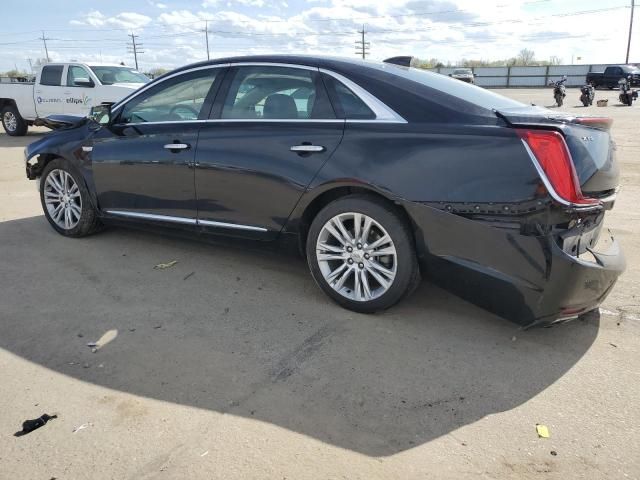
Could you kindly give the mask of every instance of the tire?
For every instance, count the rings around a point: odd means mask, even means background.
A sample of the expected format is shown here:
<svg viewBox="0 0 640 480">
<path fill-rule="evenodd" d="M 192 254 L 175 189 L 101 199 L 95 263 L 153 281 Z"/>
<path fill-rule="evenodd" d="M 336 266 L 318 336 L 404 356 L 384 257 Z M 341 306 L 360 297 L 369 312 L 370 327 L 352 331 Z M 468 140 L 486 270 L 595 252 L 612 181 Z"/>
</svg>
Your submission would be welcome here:
<svg viewBox="0 0 640 480">
<path fill-rule="evenodd" d="M 580 99 L 584 107 L 585 107 L 589 106 L 589 102 L 588 97 L 587 97 L 584 95 L 582 95 Z"/>
<path fill-rule="evenodd" d="M 563 103 L 563 99 L 562 95 L 559 94 L 555 96 L 555 100 L 558 107 L 562 107 Z"/>
<path fill-rule="evenodd" d="M 51 161 L 45 167 L 40 180 L 40 193 L 41 203 L 45 216 L 53 228 L 63 236 L 72 237 L 81 237 L 89 235 L 99 230 L 101 226 L 97 213 L 92 204 L 89 193 L 82 177 L 66 160 L 58 158 Z"/>
<path fill-rule="evenodd" d="M 17 108 L 13 105 L 9 105 L 2 109 L 2 114 L 1 112 L 3 126 L 6 133 L 11 136 L 24 136 L 27 132 L 28 126 L 24 119 L 21 116 Z"/>
<path fill-rule="evenodd" d="M 323 291 L 338 304 L 350 310 L 362 313 L 371 313 L 389 308 L 413 291 L 419 285 L 420 275 L 412 234 L 404 219 L 389 205 L 372 195 L 358 194 L 340 198 L 327 205 L 315 217 L 309 230 L 306 246 L 307 261 L 313 278 Z M 367 237 L 361 237 L 361 244 L 355 240 L 355 218 L 360 220 L 360 231 L 363 236 L 369 218 L 371 222 Z M 346 242 L 340 230 L 335 221 L 340 221 L 349 238 Z M 373 247 L 381 238 L 385 238 L 385 232 L 391 240 Z M 331 229 L 338 234 L 333 235 Z"/>
</svg>

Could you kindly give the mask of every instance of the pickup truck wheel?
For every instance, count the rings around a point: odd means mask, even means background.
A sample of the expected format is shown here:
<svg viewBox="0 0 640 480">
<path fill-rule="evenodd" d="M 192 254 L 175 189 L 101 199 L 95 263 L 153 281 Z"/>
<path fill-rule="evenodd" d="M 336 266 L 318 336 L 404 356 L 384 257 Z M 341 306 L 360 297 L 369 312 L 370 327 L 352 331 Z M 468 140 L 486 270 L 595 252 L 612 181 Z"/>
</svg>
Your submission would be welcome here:
<svg viewBox="0 0 640 480">
<path fill-rule="evenodd" d="M 15 106 L 9 105 L 2 110 L 2 124 L 7 134 L 11 136 L 24 136 L 27 132 L 28 127 L 27 124 L 20 114 Z"/>
<path fill-rule="evenodd" d="M 45 216 L 54 229 L 62 235 L 70 237 L 82 237 L 96 232 L 100 227 L 100 222 L 97 213 L 92 204 L 88 191 L 80 174 L 73 169 L 65 159 L 55 159 L 47 164 L 40 179 L 40 192 L 41 202 Z"/>
</svg>

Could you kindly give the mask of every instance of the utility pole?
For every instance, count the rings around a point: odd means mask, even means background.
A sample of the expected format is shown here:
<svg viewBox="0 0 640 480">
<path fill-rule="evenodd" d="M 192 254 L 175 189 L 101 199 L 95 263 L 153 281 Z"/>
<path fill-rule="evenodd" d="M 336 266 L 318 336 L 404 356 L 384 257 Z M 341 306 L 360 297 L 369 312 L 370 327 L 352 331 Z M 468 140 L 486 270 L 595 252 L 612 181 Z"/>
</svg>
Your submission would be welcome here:
<svg viewBox="0 0 640 480">
<path fill-rule="evenodd" d="M 631 0 L 631 10 L 630 19 L 629 30 L 628 43 L 627 47 L 625 64 L 629 64 L 630 47 L 632 35 L 632 31 L 634 14 L 635 0 Z"/>
<path fill-rule="evenodd" d="M 46 40 L 50 40 L 50 38 L 46 38 L 45 35 L 44 31 L 42 31 L 42 37 L 38 38 L 43 41 L 45 51 L 46 55 L 47 62 L 50 62 Z"/>
<path fill-rule="evenodd" d="M 210 60 L 209 42 L 208 33 L 208 20 L 205 20 L 205 29 L 203 30 L 205 34 L 206 46 L 207 56 L 207 60 Z"/>
<path fill-rule="evenodd" d="M 365 42 L 365 34 L 367 33 L 365 29 L 364 23 L 361 31 L 357 32 L 361 34 L 361 40 L 355 42 L 356 44 L 356 54 L 361 55 L 364 60 L 369 52 L 370 46 L 370 42 Z"/>
<path fill-rule="evenodd" d="M 32 59 L 30 58 L 27 59 L 29 64 L 31 73 L 33 73 L 34 70 L 33 69 Z"/>
<path fill-rule="evenodd" d="M 141 49 L 143 45 L 141 43 L 137 43 L 136 40 L 139 36 L 134 34 L 133 32 L 127 36 L 131 37 L 131 45 L 127 46 L 129 47 L 129 53 L 133 53 L 134 57 L 136 70 L 138 70 L 138 54 L 145 53 Z"/>
</svg>

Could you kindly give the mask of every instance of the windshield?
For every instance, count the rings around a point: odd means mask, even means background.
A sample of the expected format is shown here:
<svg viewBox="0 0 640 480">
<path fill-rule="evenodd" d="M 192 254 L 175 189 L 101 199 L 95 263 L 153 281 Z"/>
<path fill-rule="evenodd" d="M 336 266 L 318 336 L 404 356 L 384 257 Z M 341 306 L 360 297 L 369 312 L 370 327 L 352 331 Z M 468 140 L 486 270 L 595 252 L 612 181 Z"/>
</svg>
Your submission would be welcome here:
<svg viewBox="0 0 640 480">
<path fill-rule="evenodd" d="M 453 74 L 471 74 L 471 71 L 467 69 L 455 69 L 453 72 Z"/>
<path fill-rule="evenodd" d="M 632 66 L 624 66 L 626 67 L 622 67 L 624 72 L 627 73 L 631 73 L 636 74 L 640 73 L 640 69 L 638 67 Z"/>
<path fill-rule="evenodd" d="M 141 73 L 131 68 L 122 66 L 123 67 L 113 66 L 92 66 L 91 69 L 95 74 L 103 85 L 111 85 L 117 83 L 147 83 L 151 80 Z"/>
</svg>

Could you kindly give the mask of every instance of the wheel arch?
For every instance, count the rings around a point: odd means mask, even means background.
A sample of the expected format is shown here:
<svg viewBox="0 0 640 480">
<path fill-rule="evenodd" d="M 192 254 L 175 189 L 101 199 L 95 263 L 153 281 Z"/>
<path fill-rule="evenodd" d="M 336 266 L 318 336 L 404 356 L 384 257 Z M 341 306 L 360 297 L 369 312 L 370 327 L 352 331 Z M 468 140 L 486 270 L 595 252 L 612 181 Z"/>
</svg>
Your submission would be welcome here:
<svg viewBox="0 0 640 480">
<path fill-rule="evenodd" d="M 302 256 L 305 257 L 307 238 L 310 226 L 316 215 L 328 204 L 342 197 L 356 194 L 369 195 L 383 202 L 392 208 L 414 232 L 412 219 L 400 200 L 372 186 L 355 182 L 353 183 L 345 183 L 325 185 L 306 193 L 294 211 L 285 230 L 291 233 L 298 233 L 298 248 Z"/>
</svg>

